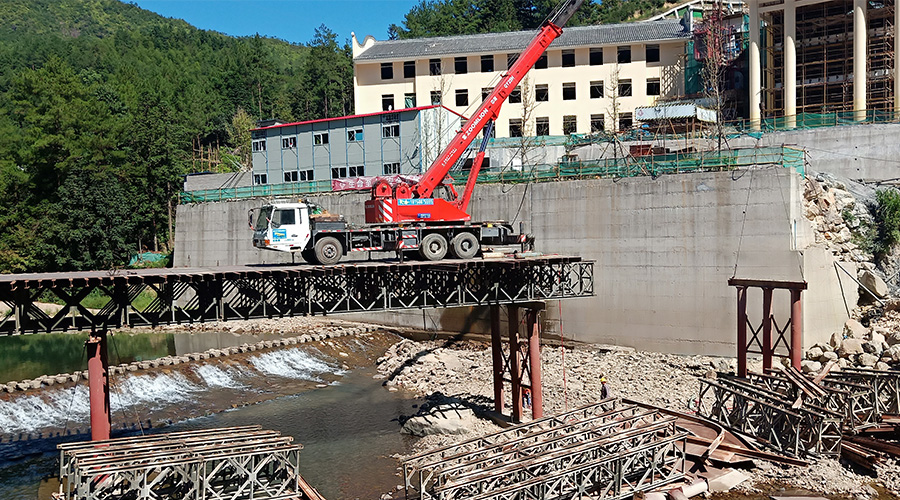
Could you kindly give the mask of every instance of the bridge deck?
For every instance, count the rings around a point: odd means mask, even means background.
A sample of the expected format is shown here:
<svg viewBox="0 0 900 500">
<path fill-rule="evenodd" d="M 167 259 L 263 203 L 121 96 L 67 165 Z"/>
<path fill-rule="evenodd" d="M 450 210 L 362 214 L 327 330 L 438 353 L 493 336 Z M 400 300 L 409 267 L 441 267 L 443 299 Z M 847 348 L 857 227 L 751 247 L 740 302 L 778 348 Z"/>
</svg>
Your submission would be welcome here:
<svg viewBox="0 0 900 500">
<path fill-rule="evenodd" d="M 421 308 L 503 304 L 593 296 L 593 263 L 569 256 L 540 256 L 524 258 L 450 260 L 437 262 L 412 261 L 403 263 L 392 261 L 363 262 L 332 266 L 292 265 L 252 265 L 206 268 L 182 268 L 0 275 L 0 301 L 8 305 L 9 313 L 0 313 L 0 334 L 16 334 L 255 318 Z M 65 306 L 51 317 L 35 305 L 48 295 L 58 298 Z M 87 310 L 81 303 L 91 292 L 110 298 L 101 311 Z M 148 294 L 153 298 L 150 304 L 141 308 L 135 305 L 136 299 Z"/>
</svg>

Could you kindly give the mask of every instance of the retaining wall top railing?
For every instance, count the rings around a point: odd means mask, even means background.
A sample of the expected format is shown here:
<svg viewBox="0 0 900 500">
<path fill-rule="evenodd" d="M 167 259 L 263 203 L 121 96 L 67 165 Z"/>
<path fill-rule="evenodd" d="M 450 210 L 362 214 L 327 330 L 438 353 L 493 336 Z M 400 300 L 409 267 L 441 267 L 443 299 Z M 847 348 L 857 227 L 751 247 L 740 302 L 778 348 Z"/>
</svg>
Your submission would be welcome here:
<svg viewBox="0 0 900 500">
<path fill-rule="evenodd" d="M 805 154 L 802 149 L 784 146 L 776 146 L 690 153 L 638 156 L 579 161 L 562 161 L 554 165 L 536 165 L 524 167 L 520 170 L 483 171 L 478 177 L 478 183 L 509 183 L 542 182 L 602 178 L 615 178 L 713 171 L 725 171 L 757 165 L 774 165 L 792 169 L 805 176 Z M 187 192 L 181 193 L 180 202 L 184 204 L 262 197 L 294 196 L 330 192 L 332 188 L 330 179 L 307 182 L 272 184 Z M 456 173 L 455 184 L 464 185 L 467 179 L 466 172 Z"/>
</svg>

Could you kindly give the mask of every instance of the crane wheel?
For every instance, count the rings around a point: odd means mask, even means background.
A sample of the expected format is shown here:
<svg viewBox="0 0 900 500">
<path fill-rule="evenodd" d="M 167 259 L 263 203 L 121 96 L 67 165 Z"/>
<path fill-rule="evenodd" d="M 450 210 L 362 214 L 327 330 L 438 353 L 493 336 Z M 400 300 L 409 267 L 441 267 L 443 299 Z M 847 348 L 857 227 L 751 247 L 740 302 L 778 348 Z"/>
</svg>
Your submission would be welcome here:
<svg viewBox="0 0 900 500">
<path fill-rule="evenodd" d="M 340 242 L 336 238 L 329 236 L 322 238 L 316 242 L 314 249 L 314 255 L 315 259 L 319 264 L 326 265 L 331 265 L 336 263 L 343 257 L 343 248 Z"/>
<path fill-rule="evenodd" d="M 443 235 L 436 233 L 432 233 L 423 237 L 419 246 L 419 253 L 425 260 L 436 261 L 442 260 L 446 256 L 448 249 L 448 244 L 446 239 Z"/>
<path fill-rule="evenodd" d="M 452 238 L 450 245 L 450 253 L 455 257 L 461 259 L 469 259 L 475 257 L 480 249 L 480 245 L 476 237 L 472 233 L 462 232 Z"/>
<path fill-rule="evenodd" d="M 307 263 L 312 264 L 318 264 L 315 256 L 315 252 L 314 248 L 309 250 L 303 250 L 300 252 L 301 256 Z"/>
</svg>

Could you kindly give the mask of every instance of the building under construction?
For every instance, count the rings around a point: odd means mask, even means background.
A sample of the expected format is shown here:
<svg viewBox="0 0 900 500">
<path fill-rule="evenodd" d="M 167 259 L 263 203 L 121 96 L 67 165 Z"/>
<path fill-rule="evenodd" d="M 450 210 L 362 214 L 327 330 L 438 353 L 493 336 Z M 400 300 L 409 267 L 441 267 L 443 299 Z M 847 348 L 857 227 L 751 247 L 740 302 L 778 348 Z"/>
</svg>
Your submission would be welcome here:
<svg viewBox="0 0 900 500">
<path fill-rule="evenodd" d="M 760 30 L 750 29 L 749 66 L 750 121 L 757 126 L 761 120 L 784 120 L 786 126 L 803 125 L 796 120 L 816 119 L 816 114 L 831 113 L 840 118 L 858 120 L 887 119 L 898 107 L 898 66 L 893 62 L 898 43 L 893 31 L 898 22 L 894 1 L 837 0 L 833 1 L 807 0 L 749 0 L 750 26 L 760 26 Z"/>
</svg>

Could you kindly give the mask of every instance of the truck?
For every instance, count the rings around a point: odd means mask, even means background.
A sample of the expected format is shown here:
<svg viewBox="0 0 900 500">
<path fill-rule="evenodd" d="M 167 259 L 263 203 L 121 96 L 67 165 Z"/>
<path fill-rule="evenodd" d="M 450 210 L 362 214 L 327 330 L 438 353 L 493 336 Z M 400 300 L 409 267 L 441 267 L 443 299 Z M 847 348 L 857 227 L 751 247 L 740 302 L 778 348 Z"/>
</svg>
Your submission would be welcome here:
<svg viewBox="0 0 900 500">
<path fill-rule="evenodd" d="M 347 223 L 342 216 L 331 214 L 310 202 L 272 203 L 251 211 L 249 217 L 253 235 L 253 244 L 256 248 L 285 252 L 299 252 L 308 263 L 333 265 L 350 252 L 397 252 L 400 257 L 413 252 L 425 260 L 437 261 L 449 256 L 461 259 L 474 258 L 486 247 L 518 245 L 527 250 L 533 247 L 534 238 L 504 221 L 473 221 L 467 211 L 494 123 L 504 102 L 553 41 L 561 35 L 562 28 L 580 6 L 584 0 L 563 0 L 541 27 L 528 45 L 446 147 L 422 176 L 414 182 L 390 182 L 385 178 L 376 180 L 371 191 L 371 198 L 365 202 L 365 225 L 355 226 Z M 482 140 L 471 166 L 463 194 L 458 194 L 449 179 L 450 170 L 459 162 L 480 133 Z M 435 196 L 436 191 L 444 196 Z"/>
</svg>

